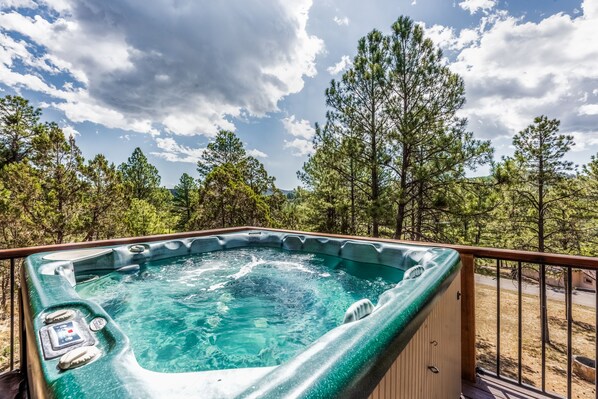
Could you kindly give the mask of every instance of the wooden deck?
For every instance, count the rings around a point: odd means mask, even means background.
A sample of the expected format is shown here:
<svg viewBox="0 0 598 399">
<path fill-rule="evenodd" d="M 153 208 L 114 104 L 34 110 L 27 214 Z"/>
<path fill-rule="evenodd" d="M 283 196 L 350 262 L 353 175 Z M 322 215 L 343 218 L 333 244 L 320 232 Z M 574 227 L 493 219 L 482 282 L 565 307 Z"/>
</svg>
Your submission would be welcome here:
<svg viewBox="0 0 598 399">
<path fill-rule="evenodd" d="M 476 383 L 463 381 L 461 399 L 544 399 L 548 397 L 527 390 L 521 387 L 515 386 L 488 376 L 478 376 Z M 27 399 L 26 386 L 22 374 L 15 372 L 0 373 L 0 398 L 21 399 Z"/>
<path fill-rule="evenodd" d="M 549 396 L 539 394 L 519 386 L 510 384 L 507 382 L 499 380 L 490 376 L 482 376 L 478 375 L 476 384 L 466 381 L 462 381 L 462 392 L 461 399 L 542 399 L 549 398 Z"/>
</svg>

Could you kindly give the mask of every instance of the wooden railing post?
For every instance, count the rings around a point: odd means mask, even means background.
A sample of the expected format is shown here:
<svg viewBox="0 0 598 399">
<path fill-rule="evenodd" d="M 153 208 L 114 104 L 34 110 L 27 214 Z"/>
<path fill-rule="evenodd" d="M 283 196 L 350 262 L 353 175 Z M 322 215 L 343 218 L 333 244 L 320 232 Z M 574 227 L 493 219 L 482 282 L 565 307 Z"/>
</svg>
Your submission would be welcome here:
<svg viewBox="0 0 598 399">
<path fill-rule="evenodd" d="M 476 339 L 475 322 L 475 292 L 474 265 L 475 259 L 473 255 L 469 254 L 461 254 L 462 267 L 461 272 L 461 344 L 462 358 L 461 362 L 462 374 L 462 379 L 473 382 L 476 382 L 476 358 L 475 343 Z"/>
</svg>

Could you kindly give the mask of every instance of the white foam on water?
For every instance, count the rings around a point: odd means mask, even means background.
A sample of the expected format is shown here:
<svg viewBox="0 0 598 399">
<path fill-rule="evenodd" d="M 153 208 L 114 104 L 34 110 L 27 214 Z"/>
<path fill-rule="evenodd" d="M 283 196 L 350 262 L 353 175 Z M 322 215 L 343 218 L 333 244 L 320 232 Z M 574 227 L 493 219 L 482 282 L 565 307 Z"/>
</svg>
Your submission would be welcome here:
<svg viewBox="0 0 598 399">
<path fill-rule="evenodd" d="M 255 255 L 251 255 L 252 261 L 242 266 L 240 270 L 236 273 L 228 276 L 228 281 L 226 281 L 211 285 L 208 289 L 208 291 L 214 291 L 223 288 L 226 284 L 232 280 L 237 280 L 247 275 L 252 271 L 254 267 L 267 263 L 263 258 L 258 259 Z"/>
<path fill-rule="evenodd" d="M 143 367 L 150 370 L 171 373 L 234 368 L 274 366 L 286 361 L 322 335 L 342 322 L 345 311 L 355 301 L 365 297 L 375 300 L 383 290 L 393 287 L 393 282 L 384 283 L 381 278 L 366 280 L 334 268 L 335 258 L 271 249 L 239 249 L 150 262 L 141 271 L 148 276 L 112 274 L 105 280 L 100 279 L 76 287 L 82 297 L 99 302 L 129 337 L 135 356 Z"/>
<path fill-rule="evenodd" d="M 315 274 L 316 272 L 306 267 L 304 264 L 296 262 L 280 261 L 271 261 L 270 263 L 274 266 L 281 269 L 292 270 L 296 270 L 307 273 L 311 274 Z"/>
<path fill-rule="evenodd" d="M 183 270 L 180 276 L 179 281 L 184 282 L 190 279 L 194 279 L 200 277 L 204 274 L 211 271 L 215 271 L 221 269 L 227 265 L 219 262 L 215 263 L 213 267 L 196 267 L 192 269 Z M 186 264 L 185 267 L 191 267 Z"/>
</svg>

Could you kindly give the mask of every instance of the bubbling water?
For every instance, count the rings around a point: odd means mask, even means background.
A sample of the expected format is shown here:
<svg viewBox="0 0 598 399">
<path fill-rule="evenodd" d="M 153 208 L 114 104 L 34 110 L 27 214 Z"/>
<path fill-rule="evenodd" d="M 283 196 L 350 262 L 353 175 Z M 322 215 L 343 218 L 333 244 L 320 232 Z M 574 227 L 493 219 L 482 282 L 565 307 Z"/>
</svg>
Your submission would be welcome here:
<svg viewBox="0 0 598 399">
<path fill-rule="evenodd" d="M 376 303 L 379 295 L 402 279 L 403 272 L 399 269 L 373 264 L 361 264 L 330 256 L 265 248 L 245 248 L 206 253 L 145 263 L 135 274 L 110 273 L 98 279 L 76 285 L 80 297 L 94 301 L 103 307 L 129 337 L 134 354 L 142 367 L 159 372 L 184 372 L 278 365 L 292 357 L 330 330 L 342 323 L 345 310 L 358 299 L 367 298 Z"/>
</svg>

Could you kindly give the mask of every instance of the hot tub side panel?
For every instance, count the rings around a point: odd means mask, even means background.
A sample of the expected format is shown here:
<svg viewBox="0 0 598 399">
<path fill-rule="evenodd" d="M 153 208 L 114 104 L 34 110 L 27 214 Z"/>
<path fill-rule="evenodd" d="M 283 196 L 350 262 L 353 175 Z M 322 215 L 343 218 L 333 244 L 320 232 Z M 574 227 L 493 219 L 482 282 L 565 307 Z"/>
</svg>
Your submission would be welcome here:
<svg viewBox="0 0 598 399">
<path fill-rule="evenodd" d="M 461 280 L 458 274 L 447 290 L 434 306 L 431 312 L 407 345 L 393 363 L 368 399 L 419 399 L 442 398 L 459 398 L 461 391 L 461 355 L 460 322 L 461 318 L 459 293 Z"/>
</svg>

